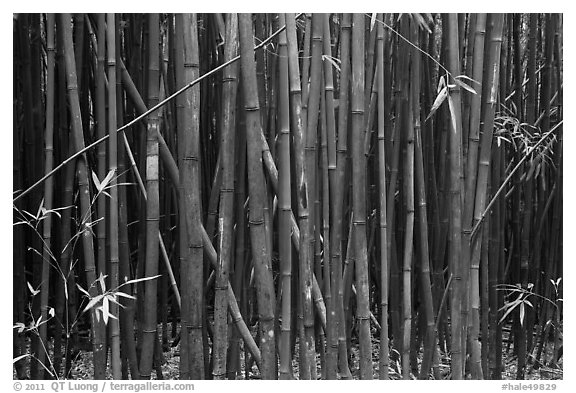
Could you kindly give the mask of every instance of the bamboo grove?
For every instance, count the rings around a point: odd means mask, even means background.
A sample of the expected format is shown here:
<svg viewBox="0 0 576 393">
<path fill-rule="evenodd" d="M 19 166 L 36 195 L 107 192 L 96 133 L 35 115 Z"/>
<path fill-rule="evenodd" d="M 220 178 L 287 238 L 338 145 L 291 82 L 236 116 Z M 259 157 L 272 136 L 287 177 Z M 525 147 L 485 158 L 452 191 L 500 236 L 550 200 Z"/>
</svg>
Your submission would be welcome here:
<svg viewBox="0 0 576 393">
<path fill-rule="evenodd" d="M 171 344 L 179 348 L 180 379 L 501 379 L 506 356 L 516 358 L 518 380 L 540 368 L 554 369 L 562 356 L 563 31 L 561 14 L 355 14 L 17 14 L 13 18 L 13 337 L 14 376 L 18 378 L 67 378 L 80 350 L 93 353 L 93 378 L 138 379 L 163 378 L 163 357 Z"/>
</svg>

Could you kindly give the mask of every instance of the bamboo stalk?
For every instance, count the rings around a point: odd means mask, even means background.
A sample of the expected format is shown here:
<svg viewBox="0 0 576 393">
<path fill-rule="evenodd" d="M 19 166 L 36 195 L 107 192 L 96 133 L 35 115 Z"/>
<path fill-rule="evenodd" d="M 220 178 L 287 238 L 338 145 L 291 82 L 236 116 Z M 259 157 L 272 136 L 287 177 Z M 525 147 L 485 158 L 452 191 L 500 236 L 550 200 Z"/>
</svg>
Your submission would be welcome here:
<svg viewBox="0 0 576 393">
<path fill-rule="evenodd" d="M 158 112 L 152 112 L 148 119 L 146 139 L 146 189 L 147 193 L 146 204 L 146 259 L 145 276 L 152 277 L 158 275 L 158 267 L 159 247 L 157 234 L 159 229 L 159 197 L 158 174 L 158 146 L 157 137 L 159 124 L 158 117 Z M 140 378 L 149 380 L 151 375 L 157 320 L 157 280 L 147 280 L 145 284 L 145 311 L 144 316 L 143 339 L 140 356 Z M 159 99 L 159 24 L 159 14 L 149 14 L 149 67 L 148 94 L 149 106 L 154 106 Z"/>
<path fill-rule="evenodd" d="M 76 154 L 84 150 L 84 139 L 82 129 L 82 122 L 77 89 L 76 70 L 74 56 L 70 18 L 70 14 L 60 14 L 60 25 L 63 32 L 64 52 L 66 68 L 66 83 L 68 87 L 69 104 L 72 116 L 73 144 Z M 98 294 L 96 285 L 90 285 L 96 281 L 93 238 L 91 230 L 87 227 L 91 213 L 91 204 L 86 158 L 83 154 L 78 160 L 76 169 L 80 193 L 81 216 L 88 219 L 83 220 L 81 229 L 84 234 L 82 238 L 86 280 L 89 284 L 88 291 L 92 298 Z M 97 323 L 96 314 L 96 309 L 92 308 L 90 312 L 93 336 L 93 348 L 95 359 L 101 356 L 104 348 L 103 331 L 101 325 Z M 106 364 L 95 362 L 94 373 L 95 379 L 103 379 Z M 75 155 L 71 155 L 70 160 Z"/>
<path fill-rule="evenodd" d="M 108 161 L 109 171 L 115 174 L 117 173 L 117 136 L 115 131 L 117 127 L 116 106 L 116 53 L 115 38 L 116 26 L 114 14 L 107 14 L 107 45 L 108 53 L 107 59 L 109 86 L 108 89 L 108 101 L 109 105 L 108 118 L 109 131 L 111 136 L 108 140 L 109 144 L 108 149 L 109 154 Z M 109 229 L 110 253 L 109 257 L 110 271 L 110 284 L 112 288 L 117 288 L 119 284 L 119 271 L 118 226 L 118 192 L 116 176 L 113 176 L 110 183 L 109 224 Z M 121 380 L 120 340 L 120 331 L 118 318 L 119 312 L 119 307 L 115 302 L 110 305 L 110 313 L 117 317 L 110 320 L 109 333 L 111 344 L 111 369 L 113 378 Z"/>
<path fill-rule="evenodd" d="M 450 269 L 453 275 L 453 287 L 451 299 L 451 329 L 452 375 L 452 379 L 463 379 L 465 353 L 462 352 L 462 318 L 461 314 L 463 293 L 463 266 L 461 266 L 462 246 L 461 236 L 462 216 L 462 207 L 460 181 L 462 171 L 461 136 L 461 115 L 460 88 L 457 86 L 450 90 L 449 97 L 452 101 L 450 108 L 451 130 L 449 134 L 449 145 L 450 169 L 449 173 L 450 185 L 450 208 L 449 253 Z M 450 72 L 454 75 L 460 75 L 459 64 L 460 60 L 458 48 L 458 23 L 456 14 L 447 14 L 443 20 L 447 22 L 448 38 L 448 61 Z"/>
<path fill-rule="evenodd" d="M 226 358 L 228 343 L 228 329 L 227 318 L 229 282 L 228 278 L 232 255 L 233 217 L 235 138 L 234 128 L 235 124 L 236 95 L 237 83 L 237 71 L 235 65 L 226 69 L 223 76 L 222 133 L 221 155 L 222 163 L 222 186 L 220 190 L 220 208 L 219 225 L 220 253 L 218 258 L 215 297 L 214 325 L 213 368 L 214 379 L 224 379 L 226 375 Z M 237 42 L 238 20 L 236 14 L 228 14 L 226 21 L 225 52 L 225 61 L 235 56 L 237 49 Z"/>
<path fill-rule="evenodd" d="M 386 124 L 385 117 L 385 109 L 384 52 L 385 48 L 384 31 L 383 25 L 380 22 L 377 27 L 376 55 L 377 57 L 377 76 L 376 80 L 378 92 L 378 107 L 377 111 L 378 117 L 378 169 L 380 213 L 379 217 L 380 233 L 380 249 L 381 269 L 380 300 L 381 308 L 380 323 L 381 327 L 380 338 L 379 379 L 384 380 L 389 379 L 388 369 L 389 365 L 388 312 L 389 270 L 389 249 L 387 239 L 388 236 L 387 231 L 388 225 L 386 211 L 387 213 L 386 186 L 386 164 L 385 131 Z M 382 20 L 382 13 L 377 16 Z"/>
<path fill-rule="evenodd" d="M 54 99 L 55 93 L 54 85 L 55 81 L 55 40 L 54 36 L 55 18 L 54 14 L 47 14 L 47 66 L 45 132 L 45 171 L 48 172 L 52 169 L 54 158 L 54 111 L 55 103 Z M 52 214 L 47 214 L 43 222 L 42 237 L 42 281 L 40 297 L 40 316 L 42 320 L 47 321 L 48 313 L 48 302 L 50 278 L 50 268 L 52 263 L 53 255 L 51 250 L 52 240 L 51 232 Z M 47 332 L 47 322 L 39 326 L 39 345 L 36 350 L 38 364 L 46 364 Z M 53 178 L 49 178 L 44 186 L 44 201 L 43 206 L 48 212 L 53 208 L 53 187 L 54 189 Z"/>
<path fill-rule="evenodd" d="M 277 379 L 276 362 L 276 348 L 274 336 L 274 314 L 275 296 L 270 266 L 271 262 L 269 250 L 266 243 L 263 210 L 265 199 L 263 186 L 264 182 L 264 174 L 262 170 L 262 161 L 260 135 L 262 131 L 260 123 L 259 107 L 257 97 L 256 71 L 253 54 L 253 46 L 252 23 L 250 14 L 239 14 L 240 47 L 244 96 L 245 101 L 248 153 L 248 174 L 250 199 L 249 206 L 251 241 L 256 277 L 261 340 L 262 362 L 261 374 L 264 379 Z"/>
<path fill-rule="evenodd" d="M 352 135 L 353 206 L 354 218 L 354 244 L 356 260 L 356 285 L 358 293 L 357 300 L 357 318 L 359 326 L 360 356 L 360 379 L 372 379 L 371 340 L 369 321 L 368 266 L 366 236 L 366 209 L 364 195 L 366 188 L 366 181 L 365 174 L 366 164 L 361 137 L 364 114 L 364 54 L 363 50 L 364 44 L 364 14 L 353 14 L 352 40 L 355 44 L 352 48 L 352 83 L 351 87 Z"/>
<path fill-rule="evenodd" d="M 278 150 L 279 166 L 279 182 L 278 203 L 280 211 L 279 224 L 279 252 L 281 271 L 282 310 L 281 315 L 281 334 L 279 347 L 280 367 L 280 379 L 291 379 L 291 359 L 290 336 L 292 321 L 291 303 L 292 299 L 291 291 L 292 269 L 291 220 L 290 170 L 290 138 L 289 115 L 289 97 L 288 54 L 286 32 L 282 32 L 279 38 L 279 108 L 278 118 L 280 145 Z M 279 14 L 280 24 L 285 24 L 285 14 Z"/>
<path fill-rule="evenodd" d="M 305 246 L 309 237 L 309 198 L 308 183 L 304 153 L 304 136 L 306 127 L 303 104 L 303 91 L 300 84 L 296 39 L 296 31 L 293 14 L 286 14 L 287 31 L 289 84 L 292 98 L 290 111 L 291 121 L 294 126 L 294 140 L 293 138 L 297 187 L 298 218 L 300 230 L 299 267 L 300 292 L 299 294 L 302 298 L 303 319 L 300 323 L 300 379 L 311 379 L 312 369 L 315 370 L 315 364 L 310 364 L 314 350 L 313 326 L 312 291 L 312 273 L 310 265 L 310 249 Z"/>
</svg>

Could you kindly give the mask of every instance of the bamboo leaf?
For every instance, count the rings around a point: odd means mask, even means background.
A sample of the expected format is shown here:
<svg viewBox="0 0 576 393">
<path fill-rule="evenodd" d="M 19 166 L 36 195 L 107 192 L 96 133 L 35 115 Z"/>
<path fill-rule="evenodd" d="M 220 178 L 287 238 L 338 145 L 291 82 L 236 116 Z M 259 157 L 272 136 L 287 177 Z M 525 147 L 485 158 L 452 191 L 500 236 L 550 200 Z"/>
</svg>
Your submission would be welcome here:
<svg viewBox="0 0 576 393">
<path fill-rule="evenodd" d="M 370 31 L 372 31 L 374 27 L 376 20 L 377 13 L 372 13 L 371 16 Z"/>
<path fill-rule="evenodd" d="M 100 276 L 97 280 L 97 281 L 100 285 L 102 293 L 105 293 L 106 291 L 105 277 L 107 277 L 108 276 L 104 276 L 101 272 L 100 275 Z"/>
<path fill-rule="evenodd" d="M 521 327 L 523 327 L 524 317 L 525 312 L 524 303 L 521 303 L 519 307 L 520 321 Z"/>
<path fill-rule="evenodd" d="M 330 56 L 322 55 L 322 60 L 326 60 L 330 62 L 337 70 L 339 72 L 341 71 L 340 67 L 337 62 L 338 61 L 339 61 L 338 59 L 334 59 L 334 58 Z"/>
<path fill-rule="evenodd" d="M 411 14 L 415 20 L 418 26 L 425 30 L 430 34 L 432 33 L 427 23 L 421 13 L 414 13 L 412 14 Z"/>
<path fill-rule="evenodd" d="M 111 171 L 113 170 L 109 171 L 107 175 L 103 181 L 102 182 L 101 187 L 100 191 L 101 190 L 105 189 L 108 184 L 112 179 L 115 173 L 115 171 Z"/>
<path fill-rule="evenodd" d="M 13 364 L 17 362 L 22 359 L 27 357 L 31 355 L 28 354 L 23 354 L 25 355 L 21 355 L 15 358 L 13 358 Z"/>
<path fill-rule="evenodd" d="M 76 284 L 76 285 L 81 292 L 83 293 L 89 298 L 91 297 L 89 293 L 78 284 Z"/>
<path fill-rule="evenodd" d="M 460 75 L 453 78 L 457 80 L 462 79 L 464 79 L 476 84 L 479 86 L 481 86 L 481 84 L 480 82 L 475 80 L 471 78 L 466 75 Z"/>
<path fill-rule="evenodd" d="M 103 301 L 102 309 L 104 322 L 107 326 L 109 314 L 109 302 L 107 297 L 104 297 L 103 300 Z"/>
<path fill-rule="evenodd" d="M 83 312 L 85 312 L 92 308 L 96 304 L 102 299 L 102 295 L 99 295 L 91 299 L 90 300 L 86 307 L 84 308 Z"/>
<path fill-rule="evenodd" d="M 101 184 L 95 172 L 93 170 L 92 173 L 92 179 L 95 185 L 97 190 L 100 191 L 101 189 Z"/>
<path fill-rule="evenodd" d="M 29 282 L 27 280 L 27 285 L 32 295 L 33 296 L 37 295 L 40 291 L 41 290 L 35 290 Z"/>
<path fill-rule="evenodd" d="M 119 291 L 115 293 L 116 295 L 116 296 L 132 299 L 136 300 L 135 299 L 137 298 L 133 296 Z"/>
<path fill-rule="evenodd" d="M 439 93 L 434 102 L 429 114 L 425 120 L 425 122 L 433 116 L 433 115 L 448 96 L 447 92 L 447 88 L 445 85 Z"/>
<path fill-rule="evenodd" d="M 121 285 L 120 286 L 120 287 L 128 284 L 132 284 L 136 283 L 150 280 L 155 279 L 161 276 L 162 275 L 157 275 L 150 277 L 146 277 L 138 279 L 135 279 L 127 281 Z"/>
<path fill-rule="evenodd" d="M 440 93 L 442 90 L 446 85 L 445 77 L 443 76 L 439 78 L 437 89 L 437 93 Z"/>
<path fill-rule="evenodd" d="M 515 308 L 515 306 L 511 306 L 513 307 L 509 307 L 505 314 L 503 315 L 499 321 L 499 324 L 501 324 L 506 318 Z"/>
<path fill-rule="evenodd" d="M 476 90 L 472 88 L 472 87 L 461 81 L 455 78 L 454 79 L 455 83 L 459 86 L 472 93 L 473 94 L 477 94 Z"/>
</svg>

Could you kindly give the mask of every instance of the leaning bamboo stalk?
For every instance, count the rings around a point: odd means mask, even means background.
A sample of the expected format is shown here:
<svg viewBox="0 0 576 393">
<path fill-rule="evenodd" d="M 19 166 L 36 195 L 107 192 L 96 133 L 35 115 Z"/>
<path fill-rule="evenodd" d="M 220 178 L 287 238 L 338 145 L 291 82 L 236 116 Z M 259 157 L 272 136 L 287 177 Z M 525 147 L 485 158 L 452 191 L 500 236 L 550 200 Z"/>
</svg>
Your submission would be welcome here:
<svg viewBox="0 0 576 393">
<path fill-rule="evenodd" d="M 233 65 L 225 69 L 223 78 L 222 131 L 221 137 L 222 183 L 220 190 L 219 232 L 220 246 L 220 253 L 218 258 L 216 284 L 215 289 L 213 357 L 213 374 L 215 379 L 224 379 L 226 375 L 226 359 L 228 344 L 228 324 L 227 320 L 229 277 L 232 253 L 233 217 L 235 142 L 235 121 L 237 78 L 237 67 Z M 224 61 L 233 58 L 237 51 L 237 42 L 238 20 L 236 14 L 228 14 L 226 21 L 225 54 Z"/>
<path fill-rule="evenodd" d="M 371 340 L 369 321 L 369 306 L 368 269 L 366 235 L 366 208 L 365 201 L 366 179 L 365 174 L 366 164 L 361 137 L 364 118 L 364 49 L 364 14 L 353 14 L 352 40 L 355 44 L 352 49 L 352 83 L 351 87 L 352 137 L 353 208 L 354 220 L 354 251 L 356 259 L 357 316 L 359 327 L 360 353 L 360 379 L 372 379 Z"/>
<path fill-rule="evenodd" d="M 250 14 L 239 14 L 239 20 L 240 42 L 243 88 L 245 102 L 248 154 L 248 174 L 250 199 L 249 204 L 249 216 L 252 250 L 256 277 L 262 358 L 261 376 L 266 379 L 277 379 L 276 362 L 276 348 L 274 334 L 274 322 L 275 296 L 272 277 L 270 251 L 266 243 L 266 235 L 264 225 L 264 215 L 265 195 L 260 136 L 262 131 L 260 120 L 257 93 L 256 70 L 254 56 L 252 26 L 252 19 Z"/>
<path fill-rule="evenodd" d="M 84 140 L 78 94 L 78 89 L 70 20 L 70 14 L 60 14 L 60 26 L 63 33 L 66 73 L 66 82 L 68 89 L 68 95 L 71 113 L 71 123 L 73 135 L 74 151 L 79 152 L 84 150 Z M 98 295 L 96 285 L 90 285 L 96 281 L 93 237 L 92 232 L 88 227 L 89 221 L 83 220 L 81 229 L 84 235 L 82 237 L 86 279 L 89 284 L 88 291 L 92 298 Z M 91 218 L 91 203 L 87 168 L 86 155 L 81 155 L 77 162 L 77 174 L 79 185 L 80 202 L 82 217 Z M 103 335 L 103 330 L 97 322 L 96 315 L 96 309 L 92 308 L 90 313 L 92 326 L 93 340 L 93 348 L 95 359 L 101 356 L 104 348 Z M 94 375 L 96 379 L 104 379 L 105 364 L 95 362 Z"/>
</svg>

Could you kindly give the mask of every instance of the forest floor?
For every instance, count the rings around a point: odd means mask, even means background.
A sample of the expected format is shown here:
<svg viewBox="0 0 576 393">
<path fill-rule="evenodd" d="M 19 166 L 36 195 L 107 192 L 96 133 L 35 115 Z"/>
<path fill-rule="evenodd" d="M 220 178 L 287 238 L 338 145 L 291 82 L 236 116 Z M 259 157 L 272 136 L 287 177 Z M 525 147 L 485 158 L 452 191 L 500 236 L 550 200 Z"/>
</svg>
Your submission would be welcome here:
<svg viewBox="0 0 576 393">
<path fill-rule="evenodd" d="M 92 352 L 86 348 L 77 353 L 73 359 L 71 369 L 65 379 L 76 380 L 89 380 L 93 378 L 93 359 Z M 163 351 L 162 378 L 168 380 L 179 380 L 180 346 L 170 347 Z M 529 366 L 525 376 L 525 380 L 554 380 L 563 378 L 563 357 L 561 357 L 554 369 L 544 365 L 537 369 Z M 503 366 L 502 380 L 515 380 L 517 369 L 517 357 L 512 354 L 513 350 L 507 351 L 503 344 L 502 362 Z M 236 379 L 240 380 L 249 379 L 260 379 L 258 368 L 254 363 L 249 371 L 245 371 L 244 352 L 241 348 L 240 355 L 241 372 L 239 372 Z M 359 379 L 359 357 L 358 342 L 353 339 L 350 360 L 349 364 L 353 379 Z M 373 378 L 378 380 L 379 360 L 379 347 L 378 332 L 372 331 L 373 349 L 372 355 L 373 363 Z M 438 366 L 442 379 L 449 379 L 450 361 L 449 357 L 443 355 Z M 390 360 L 389 375 L 391 379 L 401 379 L 401 371 L 397 362 Z M 293 365 L 294 378 L 298 380 L 298 345 L 296 341 Z M 552 359 L 553 343 L 548 344 L 542 359 Z M 317 371 L 318 379 L 321 379 L 321 360 L 318 354 L 317 359 Z M 159 379 L 155 371 L 152 372 L 152 379 Z M 52 341 L 49 345 L 50 356 L 52 354 Z M 113 379 L 108 370 L 106 379 Z M 13 378 L 16 379 L 16 371 L 13 369 Z M 421 353 L 417 362 L 421 362 Z M 24 369 L 29 370 L 28 363 Z M 411 374 L 412 378 L 417 378 Z M 161 325 L 158 330 L 161 331 Z"/>
</svg>

